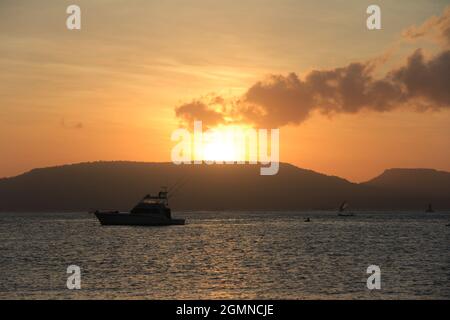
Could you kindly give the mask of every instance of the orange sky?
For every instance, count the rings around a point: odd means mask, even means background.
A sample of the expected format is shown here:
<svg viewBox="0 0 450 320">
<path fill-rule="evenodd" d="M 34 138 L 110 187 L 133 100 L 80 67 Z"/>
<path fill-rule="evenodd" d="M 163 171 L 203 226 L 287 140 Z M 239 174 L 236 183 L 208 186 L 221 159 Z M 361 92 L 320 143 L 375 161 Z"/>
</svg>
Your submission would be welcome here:
<svg viewBox="0 0 450 320">
<path fill-rule="evenodd" d="M 241 95 L 254 83 L 269 74 L 286 74 L 293 71 L 302 76 L 311 70 L 333 68 L 391 53 L 387 66 L 401 65 L 413 50 L 422 46 L 430 56 L 441 48 L 430 41 L 407 42 L 402 40 L 400 32 L 412 25 L 418 25 L 431 16 L 441 14 L 447 1 L 381 1 L 383 30 L 369 32 L 365 27 L 365 9 L 371 1 L 331 1 L 323 4 L 316 1 L 209 1 L 203 0 L 181 1 L 76 1 L 82 9 L 82 31 L 70 31 L 65 28 L 66 8 L 71 1 L 17 1 L 0 2 L 0 177 L 15 175 L 36 167 L 96 160 L 170 161 L 170 152 L 175 143 L 170 141 L 171 132 L 180 125 L 173 108 L 183 103 L 212 92 L 232 96 Z M 450 171 L 450 151 L 448 147 L 450 111 L 419 113 L 404 107 L 391 112 L 380 113 L 365 111 L 355 114 L 339 114 L 332 117 L 316 114 L 298 126 L 282 126 L 280 138 L 280 160 L 327 174 L 338 175 L 353 181 L 364 181 L 391 167 L 427 167 Z"/>
</svg>

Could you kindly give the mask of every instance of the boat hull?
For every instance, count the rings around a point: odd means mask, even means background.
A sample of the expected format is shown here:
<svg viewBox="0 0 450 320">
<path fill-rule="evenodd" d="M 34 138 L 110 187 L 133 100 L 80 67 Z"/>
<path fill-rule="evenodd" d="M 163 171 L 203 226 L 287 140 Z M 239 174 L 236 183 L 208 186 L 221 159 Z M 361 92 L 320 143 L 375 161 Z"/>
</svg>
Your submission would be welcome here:
<svg viewBox="0 0 450 320">
<path fill-rule="evenodd" d="M 346 213 L 348 214 L 344 213 L 339 213 L 338 216 L 343 217 L 352 217 L 355 215 L 352 213 Z"/>
<path fill-rule="evenodd" d="M 95 215 L 102 225 L 131 226 L 158 226 L 181 225 L 185 225 L 185 219 L 170 219 L 164 216 L 149 215 L 143 214 L 116 213 L 101 212 L 95 212 Z"/>
</svg>

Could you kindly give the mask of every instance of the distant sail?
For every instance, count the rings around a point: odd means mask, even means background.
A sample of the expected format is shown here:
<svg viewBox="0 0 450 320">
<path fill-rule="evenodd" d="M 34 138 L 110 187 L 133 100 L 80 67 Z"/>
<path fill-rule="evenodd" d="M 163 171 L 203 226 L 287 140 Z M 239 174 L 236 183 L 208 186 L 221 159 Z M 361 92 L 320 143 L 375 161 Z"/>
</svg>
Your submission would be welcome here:
<svg viewBox="0 0 450 320">
<path fill-rule="evenodd" d="M 354 213 L 347 213 L 349 212 L 345 213 L 344 211 L 348 206 L 348 205 L 347 201 L 344 201 L 339 208 L 338 215 L 338 216 L 345 217 L 350 217 L 354 216 Z"/>
<path fill-rule="evenodd" d="M 344 201 L 339 208 L 339 212 L 343 212 L 348 206 L 348 205 L 347 201 Z"/>
<path fill-rule="evenodd" d="M 432 205 L 430 202 L 426 211 L 426 213 L 433 213 L 434 211 L 432 207 Z"/>
</svg>

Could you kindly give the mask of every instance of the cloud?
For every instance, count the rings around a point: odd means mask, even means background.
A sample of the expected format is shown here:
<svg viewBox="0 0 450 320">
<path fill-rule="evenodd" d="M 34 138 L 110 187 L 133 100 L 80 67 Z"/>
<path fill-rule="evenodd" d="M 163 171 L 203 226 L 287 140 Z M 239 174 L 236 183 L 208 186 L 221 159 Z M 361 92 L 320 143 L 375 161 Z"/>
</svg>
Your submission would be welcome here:
<svg viewBox="0 0 450 320">
<path fill-rule="evenodd" d="M 449 46 L 450 44 L 450 5 L 444 11 L 441 16 L 433 16 L 425 21 L 422 25 L 418 26 L 412 26 L 403 32 L 403 36 L 408 39 L 416 39 L 424 37 L 434 39 L 443 43 L 444 45 Z"/>
<path fill-rule="evenodd" d="M 80 129 L 84 128 L 84 126 L 82 122 L 70 123 L 66 123 L 65 119 L 63 117 L 61 120 L 61 125 L 63 128 L 70 129 Z"/>
<path fill-rule="evenodd" d="M 188 123 L 200 119 L 210 127 L 219 124 L 242 123 L 251 124 L 258 127 L 278 127 L 286 125 L 297 125 L 307 120 L 314 111 L 326 114 L 353 114 L 365 109 L 377 112 L 387 112 L 402 106 L 413 108 L 418 111 L 429 109 L 437 110 L 450 107 L 450 50 L 445 50 L 430 58 L 425 57 L 423 51 L 418 49 L 409 56 L 403 66 L 394 68 L 385 73 L 383 77 L 374 77 L 381 60 L 379 58 L 363 62 L 355 62 L 343 67 L 326 70 L 313 70 L 301 78 L 295 73 L 284 75 L 272 75 L 254 84 L 240 97 L 228 98 L 217 96 L 200 99 L 176 108 L 176 116 Z M 409 30 L 408 35 L 426 34 L 430 29 L 440 30 L 445 35 L 450 34 L 448 26 L 450 9 L 446 9 L 442 17 L 433 17 L 413 32 Z"/>
<path fill-rule="evenodd" d="M 394 71 L 390 75 L 394 81 L 404 86 L 407 101 L 412 102 L 416 100 L 421 103 L 421 107 L 437 109 L 450 107 L 450 50 L 446 50 L 440 53 L 427 62 L 421 50 L 419 49 L 409 57 L 406 66 Z"/>
<path fill-rule="evenodd" d="M 267 81 L 255 83 L 245 94 L 243 100 L 245 107 L 240 111 L 246 121 L 252 122 L 257 125 L 280 126 L 291 124 L 299 124 L 307 119 L 313 111 L 317 110 L 326 114 L 349 113 L 356 113 L 365 108 L 380 111 L 390 110 L 399 102 L 403 100 L 404 95 L 400 86 L 389 78 L 375 80 L 372 75 L 373 71 L 372 64 L 368 63 L 352 63 L 345 67 L 328 70 L 316 70 L 311 72 L 302 80 L 294 72 L 286 76 L 278 75 L 269 77 Z"/>
<path fill-rule="evenodd" d="M 177 117 L 187 124 L 192 124 L 196 120 L 202 120 L 206 125 L 213 126 L 225 122 L 224 115 L 220 112 L 212 109 L 213 104 L 211 101 L 205 102 L 199 100 L 195 100 L 184 104 L 176 108 L 175 112 Z"/>
</svg>

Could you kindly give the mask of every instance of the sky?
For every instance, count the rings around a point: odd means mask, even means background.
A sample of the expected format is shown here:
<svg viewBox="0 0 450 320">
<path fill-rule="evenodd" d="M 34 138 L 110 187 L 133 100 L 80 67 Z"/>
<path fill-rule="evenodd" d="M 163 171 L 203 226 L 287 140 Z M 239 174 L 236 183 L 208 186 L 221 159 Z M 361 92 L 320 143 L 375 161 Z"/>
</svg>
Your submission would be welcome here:
<svg viewBox="0 0 450 320">
<path fill-rule="evenodd" d="M 211 97 L 222 97 L 239 122 L 265 128 L 280 128 L 280 161 L 358 182 L 367 180 L 392 167 L 432 168 L 450 171 L 450 121 L 449 98 L 448 45 L 444 34 L 439 37 L 438 28 L 445 28 L 448 21 L 430 17 L 444 15 L 448 1 L 411 0 L 377 1 L 381 9 L 382 29 L 369 31 L 366 27 L 366 9 L 373 1 L 244 0 L 240 1 L 177 0 L 158 1 L 140 0 L 52 1 L 1 0 L 0 8 L 0 177 L 17 175 L 33 168 L 88 161 L 106 160 L 169 161 L 172 147 L 171 133 L 181 125 L 188 125 L 189 108 L 180 108 L 198 102 L 219 112 L 206 101 Z M 71 3 L 80 6 L 82 14 L 82 30 L 68 30 L 66 9 Z M 329 87 L 328 82 L 347 83 L 354 73 L 356 81 L 346 91 Z M 374 103 L 367 101 L 368 97 L 355 95 L 361 83 Z M 267 116 L 255 116 L 253 107 Z M 221 110 L 219 116 L 230 116 Z"/>
</svg>

